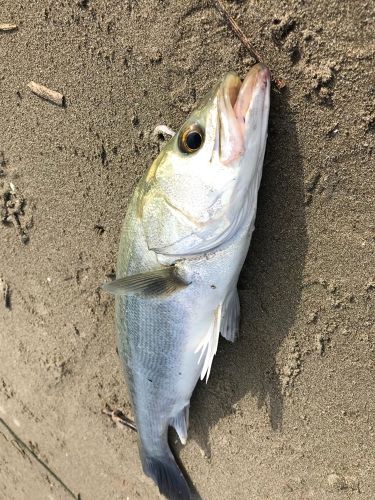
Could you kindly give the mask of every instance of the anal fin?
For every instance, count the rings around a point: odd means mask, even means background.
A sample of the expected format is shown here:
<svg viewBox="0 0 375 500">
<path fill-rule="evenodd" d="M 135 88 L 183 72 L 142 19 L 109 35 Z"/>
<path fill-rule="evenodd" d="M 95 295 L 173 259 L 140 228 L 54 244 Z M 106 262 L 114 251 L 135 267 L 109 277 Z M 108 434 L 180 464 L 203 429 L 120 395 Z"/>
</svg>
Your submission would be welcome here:
<svg viewBox="0 0 375 500">
<path fill-rule="evenodd" d="M 213 311 L 213 316 L 209 327 L 206 333 L 200 342 L 195 350 L 195 353 L 201 352 L 198 361 L 198 365 L 203 357 L 203 365 L 200 377 L 202 381 L 205 376 L 206 378 L 206 383 L 207 383 L 210 373 L 213 360 L 217 350 L 220 332 L 220 324 L 222 313 L 222 304 L 218 304 L 220 305 Z"/>
</svg>

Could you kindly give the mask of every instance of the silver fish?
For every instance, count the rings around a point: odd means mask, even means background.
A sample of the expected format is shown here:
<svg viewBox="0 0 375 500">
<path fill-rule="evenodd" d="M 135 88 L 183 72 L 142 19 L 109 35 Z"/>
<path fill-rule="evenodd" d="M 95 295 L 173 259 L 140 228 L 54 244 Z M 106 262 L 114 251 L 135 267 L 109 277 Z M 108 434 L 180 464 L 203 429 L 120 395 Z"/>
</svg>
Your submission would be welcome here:
<svg viewBox="0 0 375 500">
<path fill-rule="evenodd" d="M 144 472 L 156 482 L 161 493 L 170 499 L 190 499 L 191 493 L 168 445 L 168 427 L 174 427 L 182 443 L 186 444 L 190 399 L 198 379 L 208 378 L 220 335 L 233 342 L 238 331 L 240 310 L 237 283 L 249 246 L 254 226 L 258 193 L 266 144 L 270 95 L 270 72 L 263 64 L 257 64 L 251 68 L 243 83 L 235 73 L 228 73 L 212 90 L 192 113 L 175 136 L 169 141 L 138 184 L 129 206 L 122 231 L 118 259 L 116 281 L 103 286 L 116 296 L 116 317 L 119 353 L 123 363 L 138 430 L 140 454 Z"/>
</svg>

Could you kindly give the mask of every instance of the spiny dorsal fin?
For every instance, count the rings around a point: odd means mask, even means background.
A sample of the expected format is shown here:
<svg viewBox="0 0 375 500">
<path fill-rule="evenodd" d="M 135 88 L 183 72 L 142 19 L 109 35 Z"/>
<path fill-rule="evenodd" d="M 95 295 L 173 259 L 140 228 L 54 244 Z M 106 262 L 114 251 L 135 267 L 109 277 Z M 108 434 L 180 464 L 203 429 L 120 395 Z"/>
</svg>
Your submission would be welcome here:
<svg viewBox="0 0 375 500">
<path fill-rule="evenodd" d="M 179 276 L 175 267 L 174 266 L 170 266 L 164 268 L 124 277 L 103 285 L 102 284 L 103 289 L 112 294 L 119 295 L 140 295 L 146 297 L 153 297 L 161 295 L 169 295 L 189 285 Z"/>
</svg>

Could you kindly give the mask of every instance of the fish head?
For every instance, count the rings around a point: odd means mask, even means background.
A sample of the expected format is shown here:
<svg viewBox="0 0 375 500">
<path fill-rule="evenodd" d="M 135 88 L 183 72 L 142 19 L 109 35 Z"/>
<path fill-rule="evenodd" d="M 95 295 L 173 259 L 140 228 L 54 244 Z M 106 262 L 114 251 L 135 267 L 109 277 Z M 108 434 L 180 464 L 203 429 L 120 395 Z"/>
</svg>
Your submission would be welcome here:
<svg viewBox="0 0 375 500">
<path fill-rule="evenodd" d="M 243 81 L 234 73 L 228 73 L 199 104 L 172 139 L 165 146 L 140 183 L 137 205 L 148 247 L 158 254 L 177 257 L 195 255 L 214 249 L 232 238 L 244 224 L 249 224 L 255 213 L 266 142 L 269 107 L 270 81 L 270 72 L 263 64 L 255 64 Z"/>
</svg>

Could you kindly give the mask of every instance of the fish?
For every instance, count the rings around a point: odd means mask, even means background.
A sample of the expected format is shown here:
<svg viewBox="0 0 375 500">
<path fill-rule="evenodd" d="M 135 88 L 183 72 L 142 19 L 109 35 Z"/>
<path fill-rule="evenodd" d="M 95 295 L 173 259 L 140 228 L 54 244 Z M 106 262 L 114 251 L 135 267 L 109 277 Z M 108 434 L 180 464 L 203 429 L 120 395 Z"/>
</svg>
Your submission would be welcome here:
<svg viewBox="0 0 375 500">
<path fill-rule="evenodd" d="M 243 81 L 233 72 L 227 73 L 198 104 L 176 134 L 169 140 L 139 182 L 130 201 L 121 232 L 115 280 L 104 285 L 105 290 L 115 295 L 115 310 L 118 350 L 123 366 L 138 431 L 139 452 L 144 473 L 153 479 L 162 494 L 172 500 L 189 500 L 192 492 L 174 457 L 168 442 L 168 427 L 174 427 L 182 444 L 187 441 L 190 399 L 199 378 L 208 380 L 220 335 L 232 343 L 239 332 L 240 308 L 237 283 L 250 243 L 255 224 L 258 191 L 260 184 L 266 144 L 270 101 L 270 70 L 260 62 L 251 68 Z"/>
</svg>

